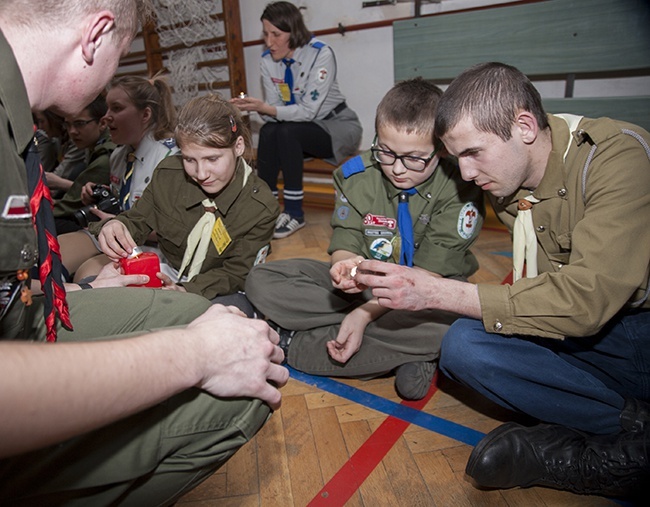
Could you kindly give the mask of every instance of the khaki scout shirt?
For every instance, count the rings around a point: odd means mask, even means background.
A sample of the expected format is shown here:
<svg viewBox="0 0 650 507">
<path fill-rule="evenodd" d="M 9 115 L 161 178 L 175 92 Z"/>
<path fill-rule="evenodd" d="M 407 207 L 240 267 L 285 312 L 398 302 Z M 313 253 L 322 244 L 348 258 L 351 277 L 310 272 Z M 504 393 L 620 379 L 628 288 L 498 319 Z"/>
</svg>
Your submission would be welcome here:
<svg viewBox="0 0 650 507">
<path fill-rule="evenodd" d="M 565 162 L 563 157 L 569 141 L 569 128 L 563 119 L 549 115 L 553 149 L 550 154 L 543 179 L 532 194 L 541 201 L 533 206 L 532 213 L 538 244 L 538 277 L 520 279 L 513 285 L 492 286 L 479 284 L 478 288 L 485 330 L 506 334 L 520 334 L 556 338 L 594 335 L 629 302 L 641 300 L 647 287 L 650 261 L 650 162 L 642 144 L 628 132 L 633 131 L 650 143 L 650 134 L 638 126 L 609 119 L 583 119 L 573 136 Z M 492 199 L 498 215 L 511 230 L 516 214 L 517 200 L 530 193 L 523 190 L 508 198 Z M 650 301 L 645 300 L 641 308 L 650 308 Z M 582 181 L 589 158 L 585 185 Z"/>
<path fill-rule="evenodd" d="M 269 244 L 272 238 L 276 219 L 280 212 L 278 202 L 266 184 L 254 174 L 250 174 L 244 185 L 244 165 L 240 159 L 233 181 L 214 198 L 217 207 L 216 218 L 221 220 L 231 240 L 220 254 L 212 240 L 200 272 L 191 280 L 182 284 L 188 292 L 200 294 L 209 299 L 243 290 L 246 277 L 261 249 Z M 133 208 L 118 215 L 117 219 L 126 225 L 137 244 L 142 245 L 153 230 L 157 232 L 158 246 L 174 269 L 179 269 L 185 252 L 188 235 L 204 212 L 201 202 L 207 197 L 200 187 L 185 174 L 180 154 L 162 160 L 153 174 L 151 182 Z"/>
<path fill-rule="evenodd" d="M 477 238 L 484 219 L 484 210 L 481 190 L 475 184 L 462 181 L 458 167 L 444 158 L 429 179 L 416 187 L 417 192 L 409 200 L 409 209 L 413 223 L 415 248 L 413 265 L 447 277 L 468 277 L 478 269 L 478 262 L 469 249 Z M 401 243 L 397 221 L 398 197 L 401 190 L 393 186 L 383 173 L 379 165 L 370 159 L 370 150 L 334 171 L 334 182 L 336 193 L 335 209 L 331 221 L 333 233 L 328 251 L 346 250 L 370 259 L 374 258 L 398 263 Z M 357 164 L 357 173 L 352 171 L 349 164 Z"/>
</svg>

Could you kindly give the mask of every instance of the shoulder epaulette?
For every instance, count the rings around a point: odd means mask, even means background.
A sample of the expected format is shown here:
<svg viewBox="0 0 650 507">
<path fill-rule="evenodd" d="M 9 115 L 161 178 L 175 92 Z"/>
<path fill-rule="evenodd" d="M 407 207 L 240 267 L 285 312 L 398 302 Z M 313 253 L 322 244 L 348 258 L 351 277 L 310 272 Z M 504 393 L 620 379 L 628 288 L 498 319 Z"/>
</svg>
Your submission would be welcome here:
<svg viewBox="0 0 650 507">
<path fill-rule="evenodd" d="M 168 138 L 160 141 L 161 143 L 169 149 L 172 149 L 176 147 L 176 142 L 174 138 Z"/>
<path fill-rule="evenodd" d="M 361 156 L 359 155 L 345 162 L 341 167 L 344 178 L 348 179 L 347 178 L 357 173 L 364 172 L 366 168 Z"/>
<path fill-rule="evenodd" d="M 312 42 L 310 42 L 310 44 L 311 46 L 317 49 L 321 49 L 327 45 L 325 43 L 321 41 L 316 40 Z"/>
<path fill-rule="evenodd" d="M 174 170 L 183 169 L 182 157 L 178 154 L 166 157 L 160 161 L 155 170 L 162 169 L 169 169 Z"/>
</svg>

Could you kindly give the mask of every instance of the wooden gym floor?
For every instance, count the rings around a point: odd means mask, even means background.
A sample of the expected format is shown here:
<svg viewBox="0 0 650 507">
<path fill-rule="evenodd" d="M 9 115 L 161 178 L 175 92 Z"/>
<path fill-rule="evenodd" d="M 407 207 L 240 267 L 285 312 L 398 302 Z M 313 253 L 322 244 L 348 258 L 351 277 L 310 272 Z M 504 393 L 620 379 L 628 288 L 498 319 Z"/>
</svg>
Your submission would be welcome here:
<svg viewBox="0 0 650 507">
<path fill-rule="evenodd" d="M 516 420 L 517 416 L 442 376 L 437 376 L 427 397 L 419 402 L 404 402 L 395 393 L 392 376 L 366 381 L 313 377 L 291 369 L 291 378 L 284 388 L 282 405 L 254 439 L 237 452 L 229 462 L 201 485 L 178 502 L 179 507 L 219 506 L 254 507 L 352 506 L 356 507 L 473 506 L 545 507 L 612 506 L 618 503 L 600 497 L 576 495 L 545 488 L 482 491 L 474 487 L 463 471 L 473 445 L 486 433 L 508 420 Z M 270 261 L 295 257 L 308 257 L 328 261 L 326 252 L 331 231 L 329 225 L 330 209 L 306 209 L 307 226 L 288 238 L 273 241 Z M 480 269 L 471 279 L 476 282 L 501 283 L 510 271 L 510 235 L 489 217 L 473 250 L 479 260 Z"/>
</svg>

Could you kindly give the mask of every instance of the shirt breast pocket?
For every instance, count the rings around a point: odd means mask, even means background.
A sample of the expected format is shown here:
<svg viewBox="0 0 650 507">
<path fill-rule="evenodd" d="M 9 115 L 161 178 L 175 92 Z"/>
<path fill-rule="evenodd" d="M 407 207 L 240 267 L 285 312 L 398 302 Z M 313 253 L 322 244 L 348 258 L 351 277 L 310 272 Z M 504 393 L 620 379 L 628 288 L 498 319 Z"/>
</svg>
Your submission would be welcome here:
<svg viewBox="0 0 650 507">
<path fill-rule="evenodd" d="M 157 216 L 164 218 L 158 220 L 156 226 L 156 233 L 161 250 L 167 254 L 178 255 L 182 257 L 186 246 L 186 240 L 190 231 L 187 226 L 163 213 L 163 210 L 157 209 L 156 212 Z"/>
<path fill-rule="evenodd" d="M 548 257 L 552 264 L 559 269 L 561 267 L 570 262 L 571 248 L 571 232 L 566 232 L 555 237 L 554 246 L 553 250 L 549 252 Z"/>
</svg>

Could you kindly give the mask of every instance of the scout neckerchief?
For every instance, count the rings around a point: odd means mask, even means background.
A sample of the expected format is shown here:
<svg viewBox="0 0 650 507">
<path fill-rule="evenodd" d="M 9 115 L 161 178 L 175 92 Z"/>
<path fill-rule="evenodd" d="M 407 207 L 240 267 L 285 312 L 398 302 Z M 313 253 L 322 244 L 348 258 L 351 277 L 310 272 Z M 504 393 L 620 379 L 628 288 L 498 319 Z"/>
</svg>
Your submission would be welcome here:
<svg viewBox="0 0 650 507">
<path fill-rule="evenodd" d="M 130 188 L 133 177 L 134 167 L 134 163 L 136 159 L 135 153 L 132 151 L 128 153 L 126 160 L 127 160 L 125 173 L 122 182 L 120 189 L 120 193 L 119 197 L 121 208 L 125 211 L 130 208 L 129 200 L 130 202 Z"/>
<path fill-rule="evenodd" d="M 397 220 L 401 239 L 400 256 L 400 265 L 413 266 L 414 247 L 413 224 L 409 209 L 409 196 L 416 193 L 416 189 L 412 188 L 411 189 L 400 192 L 398 199 L 399 200 L 398 209 L 398 216 Z"/>
<path fill-rule="evenodd" d="M 293 92 L 293 87 L 294 81 L 293 74 L 291 69 L 291 65 L 296 61 L 290 58 L 285 58 L 282 60 L 285 65 L 285 71 L 284 80 L 289 90 L 290 94 L 288 100 L 284 101 L 285 105 L 295 104 L 295 98 Z"/>
<path fill-rule="evenodd" d="M 181 265 L 178 272 L 178 280 L 180 281 L 185 270 L 189 264 L 189 268 L 187 279 L 190 280 L 200 272 L 203 262 L 207 255 L 208 248 L 216 222 L 216 218 L 215 214 L 218 208 L 215 202 L 210 199 L 204 199 L 201 203 L 205 211 L 188 235 L 186 251 L 185 251 Z M 243 160 L 241 160 L 244 168 L 244 175 L 242 188 L 246 185 L 248 178 L 252 172 L 250 166 Z"/>
<path fill-rule="evenodd" d="M 531 278 L 538 275 L 537 256 L 537 240 L 532 217 L 532 208 L 534 204 L 540 202 L 532 194 L 518 201 L 518 213 L 513 226 L 513 283 L 523 277 L 523 272 L 524 260 L 526 265 L 526 277 Z M 564 119 L 569 128 L 569 134 L 567 146 L 562 159 L 565 160 L 571 145 L 572 134 L 577 128 L 583 117 L 569 114 L 555 115 Z"/>
<path fill-rule="evenodd" d="M 57 314 L 63 326 L 70 331 L 73 330 L 66 300 L 66 293 L 62 281 L 62 265 L 52 210 L 52 202 L 49 189 L 45 183 L 44 174 L 38 155 L 35 138 L 28 147 L 25 158 L 31 212 L 37 235 L 38 247 L 38 265 L 39 277 L 45 298 L 44 308 L 46 328 L 46 339 L 50 342 L 56 341 L 57 335 L 56 322 Z"/>
</svg>

